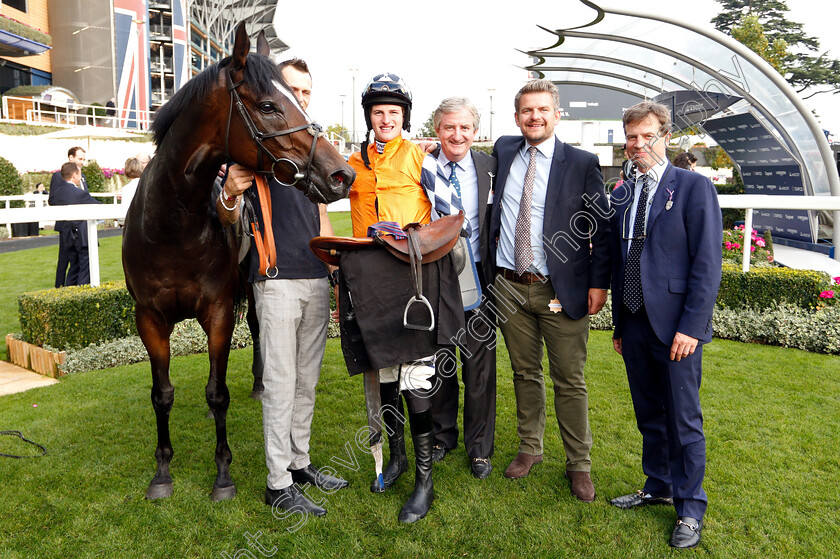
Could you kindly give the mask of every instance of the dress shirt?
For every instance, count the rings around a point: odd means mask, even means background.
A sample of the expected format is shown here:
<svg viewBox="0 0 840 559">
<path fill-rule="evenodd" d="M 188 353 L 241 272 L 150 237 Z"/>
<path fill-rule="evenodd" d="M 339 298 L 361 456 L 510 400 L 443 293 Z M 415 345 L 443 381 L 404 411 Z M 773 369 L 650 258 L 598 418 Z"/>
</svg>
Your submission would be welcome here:
<svg viewBox="0 0 840 559">
<path fill-rule="evenodd" d="M 530 144 L 526 141 L 512 163 L 505 185 L 501 203 L 501 229 L 497 253 L 497 266 L 513 270 L 515 269 L 514 247 L 514 238 L 518 214 L 523 191 L 525 177 L 530 160 L 529 148 Z M 532 195 L 530 227 L 531 231 L 531 243 L 534 259 L 528 271 L 547 276 L 548 270 L 543 241 L 543 227 L 545 211 L 545 203 L 552 160 L 555 147 L 555 137 L 554 136 L 537 145 L 536 164 L 536 171 Z"/>
<path fill-rule="evenodd" d="M 471 228 L 471 235 L 469 239 L 475 262 L 480 262 L 479 247 L 479 207 L 477 174 L 471 153 L 469 152 L 457 163 L 456 175 L 460 183 L 461 201 L 465 214 L 465 218 L 469 221 Z M 450 162 L 441 149 L 437 159 L 439 165 L 447 177 L 451 171 Z"/>
</svg>

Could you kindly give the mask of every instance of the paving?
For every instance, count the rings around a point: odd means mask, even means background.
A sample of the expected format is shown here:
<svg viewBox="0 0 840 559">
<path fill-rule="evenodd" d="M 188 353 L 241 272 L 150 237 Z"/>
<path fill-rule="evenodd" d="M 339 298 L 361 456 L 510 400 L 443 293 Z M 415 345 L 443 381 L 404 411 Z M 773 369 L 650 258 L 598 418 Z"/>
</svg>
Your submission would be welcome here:
<svg viewBox="0 0 840 559">
<path fill-rule="evenodd" d="M 4 361 L 0 361 L 0 396 L 22 392 L 34 388 L 51 385 L 60 382 L 56 379 L 50 378 L 27 370 L 13 364 Z"/>
</svg>

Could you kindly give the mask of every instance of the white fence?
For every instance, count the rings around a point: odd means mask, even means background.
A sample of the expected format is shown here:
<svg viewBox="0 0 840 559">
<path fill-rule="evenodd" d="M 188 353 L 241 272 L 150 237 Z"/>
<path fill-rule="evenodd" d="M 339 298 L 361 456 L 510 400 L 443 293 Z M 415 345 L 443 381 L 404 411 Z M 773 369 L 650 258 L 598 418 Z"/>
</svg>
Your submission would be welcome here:
<svg viewBox="0 0 840 559">
<path fill-rule="evenodd" d="M 86 220 L 88 224 L 91 285 L 96 286 L 100 284 L 98 245 L 97 220 L 125 219 L 127 205 L 119 204 L 51 206 L 24 208 L 0 209 L 0 223 L 26 223 L 38 221 L 75 220 Z M 840 261 L 840 245 L 837 241 L 837 234 L 840 227 L 840 197 L 818 196 L 721 195 L 720 195 L 718 197 L 721 208 L 745 209 L 744 254 L 742 268 L 744 272 L 749 270 L 751 249 L 752 209 L 780 209 L 823 210 L 834 211 L 835 221 L 835 259 Z M 23 199 L 22 196 L 2 198 Z"/>
<path fill-rule="evenodd" d="M 3 96 L 2 101 L 2 117 L 9 120 L 42 125 L 73 126 L 89 125 L 94 126 L 107 126 L 111 127 L 145 131 L 149 129 L 153 113 L 149 111 L 143 111 L 115 108 L 116 117 L 96 116 L 97 112 L 104 113 L 107 107 L 91 105 L 79 104 L 71 102 L 44 100 L 38 98 Z"/>
</svg>

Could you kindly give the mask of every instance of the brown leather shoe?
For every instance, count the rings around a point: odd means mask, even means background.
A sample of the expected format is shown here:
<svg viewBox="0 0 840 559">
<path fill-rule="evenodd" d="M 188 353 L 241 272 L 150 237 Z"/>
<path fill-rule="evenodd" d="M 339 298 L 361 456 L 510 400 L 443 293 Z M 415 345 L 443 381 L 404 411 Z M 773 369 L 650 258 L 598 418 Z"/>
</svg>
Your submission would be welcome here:
<svg viewBox="0 0 840 559">
<path fill-rule="evenodd" d="M 542 462 L 542 454 L 534 455 L 525 454 L 520 452 L 516 457 L 509 465 L 505 471 L 504 476 L 511 479 L 515 479 L 524 477 L 528 475 L 532 466 L 541 462 Z"/>
<path fill-rule="evenodd" d="M 571 493 L 581 501 L 587 503 L 593 502 L 595 499 L 595 489 L 589 472 L 581 471 L 566 471 L 566 477 L 571 481 Z"/>
</svg>

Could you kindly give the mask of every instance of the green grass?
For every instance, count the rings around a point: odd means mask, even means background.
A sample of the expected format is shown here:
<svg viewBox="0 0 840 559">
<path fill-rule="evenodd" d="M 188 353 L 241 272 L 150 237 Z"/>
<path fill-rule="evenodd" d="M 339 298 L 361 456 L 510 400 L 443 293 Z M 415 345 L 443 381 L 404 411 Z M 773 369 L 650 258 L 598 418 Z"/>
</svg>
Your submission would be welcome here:
<svg viewBox="0 0 840 559">
<path fill-rule="evenodd" d="M 238 496 L 230 502 L 211 504 L 209 497 L 215 470 L 212 458 L 214 431 L 202 397 L 207 368 L 205 355 L 176 358 L 171 371 L 177 393 L 172 415 L 174 496 L 158 503 L 142 498 L 154 468 L 154 420 L 149 398 L 150 376 L 146 363 L 70 376 L 57 385 L 2 397 L 0 429 L 17 429 L 49 449 L 46 457 L 21 460 L 1 458 L 3 497 L 0 501 L 0 557 L 216 557 L 249 548 L 246 534 L 262 533 L 260 543 L 289 557 L 510 557 L 519 556 L 660 557 L 673 555 L 666 545 L 675 517 L 670 506 L 624 511 L 609 506 L 608 498 L 635 490 L 641 484 L 640 446 L 623 369 L 606 332 L 592 332 L 587 370 L 593 438 L 593 477 L 598 494 L 596 504 L 584 505 L 571 498 L 563 473 L 563 458 L 556 422 L 547 422 L 545 460 L 525 479 L 510 481 L 500 474 L 516 453 L 515 412 L 510 370 L 503 345 L 499 350 L 498 417 L 493 475 L 486 481 L 473 480 L 462 445 L 434 468 L 436 499 L 428 517 L 414 526 L 399 525 L 396 514 L 412 490 L 413 476 L 408 474 L 383 496 L 368 491 L 373 461 L 353 444 L 355 432 L 365 425 L 361 379 L 347 377 L 337 340 L 330 340 L 320 383 L 313 430 L 312 460 L 319 465 L 331 464 L 351 486 L 330 496 L 312 492 L 330 511 L 324 519 L 311 518 L 293 534 L 295 520 L 275 517 L 261 501 L 265 480 L 260 404 L 248 398 L 250 350 L 234 351 L 228 380 L 233 398 L 228 422 Z M 840 358 L 717 340 L 707 347 L 703 390 L 709 461 L 705 486 L 711 499 L 700 555 L 718 557 L 833 557 L 838 525 L 840 470 L 837 449 L 840 443 Z M 0 436 L 0 452 L 30 451 L 11 438 Z M 357 471 L 335 461 L 358 462 Z"/>
<path fill-rule="evenodd" d="M 609 332 L 591 332 L 587 370 L 593 438 L 593 477 L 598 495 L 595 504 L 583 505 L 570 496 L 556 421 L 548 420 L 544 460 L 527 478 L 512 481 L 501 475 L 517 448 L 515 408 L 509 363 L 503 343 L 499 349 L 495 470 L 487 481 L 472 479 L 463 445 L 434 467 L 436 498 L 429 516 L 411 527 L 398 524 L 397 513 L 414 486 L 410 472 L 383 496 L 369 493 L 372 460 L 354 444 L 354 434 L 366 424 L 361 378 L 348 378 L 337 340 L 329 340 L 318 391 L 311 454 L 316 465 L 331 465 L 352 485 L 330 496 L 312 492 L 330 511 L 324 519 L 311 518 L 293 533 L 297 518 L 276 517 L 262 502 L 266 474 L 259 402 L 250 399 L 250 349 L 231 353 L 228 382 L 233 397 L 227 426 L 234 459 L 231 472 L 239 490 L 235 500 L 214 504 L 208 499 L 214 477 L 212 420 L 205 419 L 204 387 L 208 368 L 206 354 L 173 359 L 172 376 L 177 391 L 171 417 L 175 494 L 169 499 L 150 503 L 142 497 L 154 470 L 154 417 L 149 398 L 151 383 L 148 362 L 70 376 L 55 385 L 0 398 L 0 430 L 18 430 L 49 449 L 45 457 L 18 460 L 0 457 L 0 558 L 135 557 L 233 557 L 241 549 L 262 556 L 247 540 L 256 533 L 267 554 L 276 547 L 276 557 L 669 557 L 677 555 L 666 544 L 675 519 L 672 507 L 623 511 L 608 505 L 609 498 L 636 490 L 643 481 L 640 465 L 641 440 L 636 428 L 623 365 L 612 349 Z M 710 501 L 700 555 L 714 557 L 834 557 L 840 505 L 840 357 L 716 340 L 705 348 L 702 397 L 708 446 L 707 490 Z M 51 286 L 57 247 L 0 255 L 0 324 L 6 332 L 17 330 L 16 293 Z M 118 238 L 101 240 L 103 280 L 121 278 Z M 25 454 L 33 449 L 10 437 L 0 436 L 1 453 Z M 330 216 L 341 235 L 345 216 Z M 550 388 L 548 418 L 554 417 Z"/>
<path fill-rule="evenodd" d="M 52 288 L 55 280 L 55 270 L 58 254 L 58 245 L 0 254 L 0 339 L 7 334 L 20 331 L 17 300 L 20 293 Z M 121 260 L 121 237 L 100 238 L 100 276 L 102 282 L 124 279 Z M 331 212 L 329 215 L 336 234 L 341 236 L 352 235 L 352 229 L 349 212 Z M 0 344 L 0 360 L 8 360 L 7 350 L 4 342 Z"/>
</svg>

